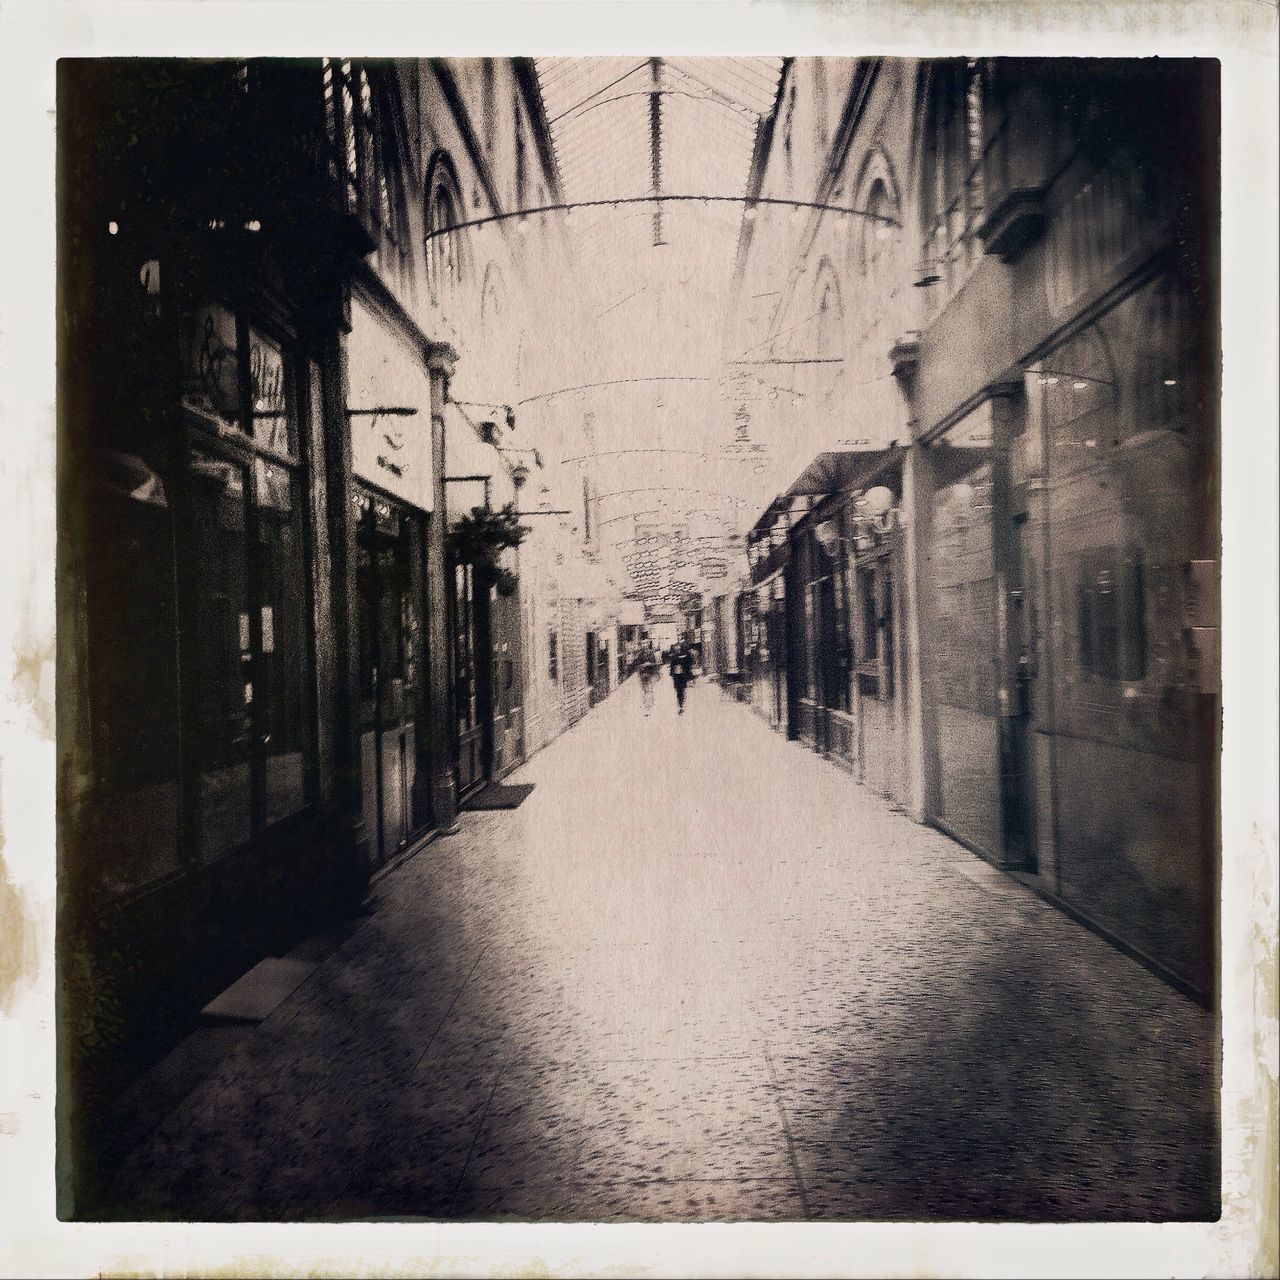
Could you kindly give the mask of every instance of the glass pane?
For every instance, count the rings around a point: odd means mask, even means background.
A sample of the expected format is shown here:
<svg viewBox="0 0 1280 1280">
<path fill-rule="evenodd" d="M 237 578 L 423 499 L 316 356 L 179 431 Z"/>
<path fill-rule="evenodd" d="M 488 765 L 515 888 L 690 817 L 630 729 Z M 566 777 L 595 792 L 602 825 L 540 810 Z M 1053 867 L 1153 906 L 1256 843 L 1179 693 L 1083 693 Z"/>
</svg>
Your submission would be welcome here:
<svg viewBox="0 0 1280 1280">
<path fill-rule="evenodd" d="M 194 448 L 188 456 L 197 624 L 195 628 L 195 712 L 191 746 L 197 779 L 196 851 L 206 861 L 231 850 L 249 839 L 251 818 L 250 756 L 254 686 L 247 562 L 245 474 L 240 466 Z"/>
<path fill-rule="evenodd" d="M 178 686 L 172 543 L 168 496 L 163 481 L 141 455 L 104 449 L 95 456 L 96 485 L 89 508 L 87 593 L 90 708 L 95 758 L 101 783 L 95 813 L 98 836 L 83 852 L 94 858 L 92 880 L 95 890 L 109 896 L 144 885 L 179 868 L 179 779 L 177 765 Z"/>
<path fill-rule="evenodd" d="M 930 447 L 937 484 L 932 506 L 935 535 L 932 611 L 933 693 L 939 741 L 946 744 L 941 761 L 937 815 L 952 830 L 990 855 L 1002 848 L 997 720 L 995 573 L 992 518 L 993 456 L 991 424 L 987 418 L 976 415 Z M 872 581 L 877 619 L 889 613 L 888 583 Z M 875 656 L 880 657 L 891 643 L 891 632 L 875 636 Z"/>
<path fill-rule="evenodd" d="M 238 433 L 242 429 L 237 330 L 234 315 L 221 305 L 213 304 L 196 310 L 184 325 L 184 379 L 183 406 L 206 423 L 224 433 Z"/>
<path fill-rule="evenodd" d="M 250 380 L 254 438 L 263 446 L 281 454 L 292 455 L 294 451 L 294 436 L 289 418 L 283 356 L 278 345 L 251 328 L 249 332 L 250 358 Z"/>
<path fill-rule="evenodd" d="M 307 623 L 306 565 L 300 516 L 300 482 L 296 471 L 258 458 L 255 462 L 255 494 L 259 547 L 259 621 L 258 726 L 264 761 L 264 820 L 267 826 L 300 810 L 306 802 L 306 780 L 311 760 L 310 651 Z"/>
</svg>

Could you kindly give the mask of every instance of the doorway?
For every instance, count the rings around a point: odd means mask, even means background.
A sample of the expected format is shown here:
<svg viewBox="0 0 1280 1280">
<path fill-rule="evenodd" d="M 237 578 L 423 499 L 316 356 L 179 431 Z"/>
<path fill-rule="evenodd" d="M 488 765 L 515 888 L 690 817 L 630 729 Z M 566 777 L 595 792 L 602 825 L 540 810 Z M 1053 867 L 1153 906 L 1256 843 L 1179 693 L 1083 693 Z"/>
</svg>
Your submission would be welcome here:
<svg viewBox="0 0 1280 1280">
<path fill-rule="evenodd" d="M 477 582 L 474 566 L 462 562 L 454 566 L 453 619 L 454 623 L 455 753 L 456 784 L 459 797 L 463 798 L 486 784 L 492 775 L 493 745 L 492 687 L 489 588 Z"/>
<path fill-rule="evenodd" d="M 425 532 L 422 515 L 373 491 L 357 489 L 357 578 L 360 686 L 359 725 L 365 822 L 373 827 L 374 862 L 379 866 L 432 823 L 426 768 L 419 769 L 419 734 L 425 702 L 425 662 L 423 617 Z"/>
</svg>

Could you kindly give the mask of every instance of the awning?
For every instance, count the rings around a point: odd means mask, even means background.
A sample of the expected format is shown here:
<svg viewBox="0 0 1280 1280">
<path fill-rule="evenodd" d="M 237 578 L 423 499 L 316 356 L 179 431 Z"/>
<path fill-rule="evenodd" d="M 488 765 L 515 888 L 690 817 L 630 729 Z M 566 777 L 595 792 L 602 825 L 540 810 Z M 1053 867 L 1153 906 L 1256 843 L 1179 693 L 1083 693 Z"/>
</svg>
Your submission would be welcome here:
<svg viewBox="0 0 1280 1280">
<path fill-rule="evenodd" d="M 875 450 L 855 450 L 821 453 L 812 461 L 780 497 L 824 496 L 846 490 L 867 487 L 901 458 L 905 451 L 901 446 Z"/>
</svg>

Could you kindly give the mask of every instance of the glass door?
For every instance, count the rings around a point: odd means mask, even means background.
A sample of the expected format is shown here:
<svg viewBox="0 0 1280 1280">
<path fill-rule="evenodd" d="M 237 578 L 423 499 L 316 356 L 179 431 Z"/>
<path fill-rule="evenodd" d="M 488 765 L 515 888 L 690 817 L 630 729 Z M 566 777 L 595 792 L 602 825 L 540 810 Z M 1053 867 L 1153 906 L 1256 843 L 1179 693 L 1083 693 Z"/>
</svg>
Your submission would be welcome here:
<svg viewBox="0 0 1280 1280">
<path fill-rule="evenodd" d="M 374 834 L 377 862 L 385 860 L 431 822 L 426 772 L 419 773 L 419 757 L 426 745 L 418 738 L 425 672 L 422 612 L 423 586 L 423 528 L 420 516 L 379 495 L 357 490 L 357 582 L 361 687 L 361 750 L 365 821 Z"/>
</svg>

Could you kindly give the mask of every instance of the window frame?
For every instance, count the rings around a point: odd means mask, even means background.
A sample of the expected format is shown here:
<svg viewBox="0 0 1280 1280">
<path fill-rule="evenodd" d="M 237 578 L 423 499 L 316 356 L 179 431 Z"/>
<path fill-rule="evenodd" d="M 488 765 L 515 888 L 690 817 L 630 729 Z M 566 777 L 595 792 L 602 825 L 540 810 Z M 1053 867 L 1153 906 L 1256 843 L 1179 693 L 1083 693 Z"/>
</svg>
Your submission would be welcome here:
<svg viewBox="0 0 1280 1280">
<path fill-rule="evenodd" d="M 467 278 L 466 239 L 459 225 L 466 220 L 465 208 L 457 182 L 447 156 L 441 153 L 433 165 L 427 190 L 424 221 L 426 234 L 425 253 L 428 288 L 433 305 L 444 308 L 451 304 Z M 442 200 L 451 207 L 452 219 L 446 223 L 440 222 L 440 209 Z"/>
<path fill-rule="evenodd" d="M 373 231 L 380 247 L 383 239 L 403 265 L 408 253 L 402 176 L 399 167 L 399 149 L 388 131 L 393 127 L 384 100 L 382 77 L 364 61 L 326 58 L 322 59 L 324 108 L 331 152 L 331 173 L 342 185 L 343 207 Z"/>
<path fill-rule="evenodd" d="M 984 130 L 990 90 L 990 71 L 984 59 L 942 59 L 931 66 L 924 112 L 921 185 L 921 259 L 940 276 L 930 295 L 934 314 L 959 290 L 983 256 L 984 248 L 978 232 L 986 213 L 984 176 L 986 149 Z"/>
<path fill-rule="evenodd" d="M 316 527 L 312 507 L 313 464 L 311 363 L 320 363 L 317 353 L 249 306 L 215 294 L 189 307 L 187 317 L 216 306 L 231 316 L 236 336 L 237 423 L 234 430 L 225 430 L 189 404 L 180 408 L 183 462 L 177 487 L 181 506 L 176 546 L 181 559 L 186 561 L 190 546 L 191 501 L 187 459 L 196 451 L 240 469 L 244 475 L 247 564 L 252 670 L 276 648 L 266 649 L 264 640 L 265 570 L 267 559 L 262 550 L 265 522 L 264 479 L 275 466 L 284 471 L 301 549 L 303 651 L 300 657 L 307 673 L 300 712 L 305 722 L 302 805 L 279 819 L 267 819 L 264 758 L 251 767 L 262 775 L 254 780 L 250 811 L 250 843 L 260 840 L 280 824 L 295 822 L 314 809 L 320 798 L 320 727 L 317 674 L 315 546 Z M 277 350 L 282 376 L 281 401 L 287 425 L 285 451 L 254 433 L 255 377 L 252 356 L 254 336 Z M 190 632 L 189 611 L 195 601 L 198 584 L 190 578 L 179 590 L 179 668 L 181 681 L 193 689 L 195 654 L 182 639 L 182 631 Z M 193 760 L 184 767 L 184 807 L 198 806 Z M 264 712 L 261 700 L 256 700 L 251 713 L 255 753 Z M 181 714 L 185 722 L 191 710 L 184 702 Z"/>
</svg>

